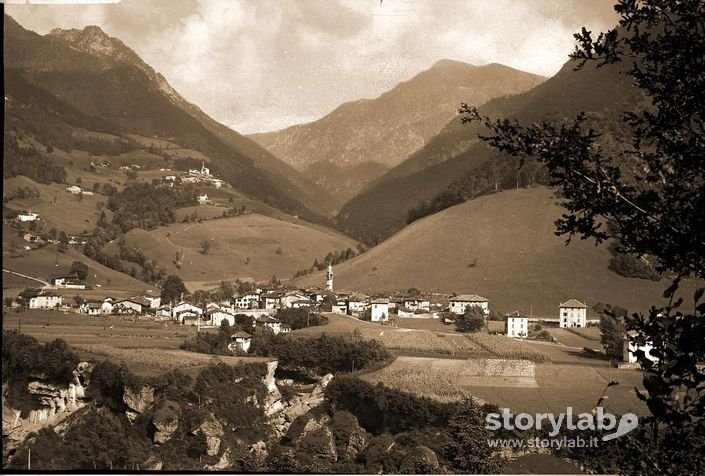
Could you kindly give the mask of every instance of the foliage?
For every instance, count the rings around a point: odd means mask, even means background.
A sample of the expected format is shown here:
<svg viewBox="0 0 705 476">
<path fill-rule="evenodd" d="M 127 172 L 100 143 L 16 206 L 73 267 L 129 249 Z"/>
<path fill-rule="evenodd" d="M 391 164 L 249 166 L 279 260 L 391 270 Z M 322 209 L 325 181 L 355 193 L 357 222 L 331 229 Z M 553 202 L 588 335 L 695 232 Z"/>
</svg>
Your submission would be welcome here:
<svg viewBox="0 0 705 476">
<path fill-rule="evenodd" d="M 70 274 L 77 276 L 81 281 L 85 281 L 88 276 L 88 266 L 81 261 L 74 261 L 71 266 L 70 270 Z"/>
<path fill-rule="evenodd" d="M 48 157 L 42 154 L 32 147 L 20 147 L 14 135 L 6 135 L 4 148 L 3 167 L 3 177 L 5 179 L 21 175 L 25 176 L 37 182 L 46 184 L 53 183 L 66 183 L 66 171 L 63 166 L 57 164 Z"/>
<path fill-rule="evenodd" d="M 174 301 L 178 301 L 181 297 L 182 294 L 189 293 L 185 286 L 182 279 L 178 276 L 174 275 L 168 275 L 165 279 L 161 289 L 161 298 L 162 302 L 167 303 Z"/>
<path fill-rule="evenodd" d="M 333 266 L 353 258 L 364 252 L 364 248 L 358 247 L 357 251 L 350 248 L 345 250 L 330 252 L 320 261 L 316 258 L 311 266 L 311 267 L 299 270 L 295 273 L 294 278 L 295 278 L 326 269 L 329 263 Z"/>
<path fill-rule="evenodd" d="M 631 254 L 616 253 L 612 258 L 611 256 L 608 267 L 613 271 L 622 276 L 644 279 L 648 279 L 654 281 L 658 281 L 662 278 L 644 258 Z"/>
<path fill-rule="evenodd" d="M 73 372 L 79 363 L 79 359 L 70 349 L 65 341 L 60 339 L 44 344 L 40 344 L 35 337 L 20 333 L 15 330 L 4 330 L 2 344 L 2 378 L 5 383 L 9 377 L 15 378 L 24 377 L 34 374 L 44 374 L 48 379 L 64 382 L 70 382 L 73 377 Z"/>
<path fill-rule="evenodd" d="M 324 334 L 314 337 L 289 338 L 280 334 L 276 335 L 271 332 L 263 331 L 256 334 L 253 339 L 249 351 L 250 355 L 256 355 L 276 357 L 283 368 L 296 369 L 307 369 L 319 374 L 349 372 L 354 369 L 359 370 L 373 368 L 391 360 L 391 357 L 383 345 L 374 340 L 368 341 L 362 341 L 340 336 L 328 336 Z"/>
<path fill-rule="evenodd" d="M 203 255 L 207 255 L 209 252 L 211 248 L 211 243 L 209 240 L 205 239 L 200 241 L 200 251 Z"/>
<path fill-rule="evenodd" d="M 323 325 L 327 323 L 327 319 L 320 314 L 313 312 L 307 308 L 283 308 L 278 310 L 275 317 L 283 323 L 290 325 L 293 330 L 301 329 L 303 328 Z"/>
<path fill-rule="evenodd" d="M 470 398 L 465 398 L 458 404 L 454 406 L 455 411 L 449 421 L 447 429 L 451 440 L 444 450 L 446 457 L 452 461 L 453 469 L 463 473 L 485 474 L 496 473 L 500 471 L 503 461 L 498 449 L 487 444 L 487 439 L 498 437 L 485 428 L 485 416 L 488 412 L 488 408 L 479 405 Z"/>
<path fill-rule="evenodd" d="M 600 312 L 600 341 L 608 357 L 621 361 L 623 356 L 626 333 L 625 321 L 624 316 L 608 308 Z"/>
<path fill-rule="evenodd" d="M 476 109 L 462 105 L 463 121 L 479 121 L 490 129 L 492 136 L 483 138 L 494 147 L 520 159 L 531 157 L 545 165 L 550 173 L 550 184 L 560 189 L 567 212 L 557 223 L 557 233 L 594 239 L 598 243 L 610 238 L 618 240 L 620 253 L 654 257 L 656 272 L 675 272 L 674 282 L 663 294 L 671 302 L 665 307 L 652 307 L 647 315 L 635 314 L 625 324 L 635 345 L 653 344 L 654 363 L 640 350 L 636 356 L 644 371 L 644 385 L 649 395 L 639 394 L 651 410 L 653 449 L 663 441 L 661 428 L 686 445 L 702 440 L 705 430 L 702 422 L 705 417 L 705 328 L 703 290 L 695 291 L 692 310 L 678 310 L 684 301 L 676 296 L 681 278 L 690 275 L 705 279 L 705 227 L 701 216 L 705 199 L 705 124 L 705 77 L 702 73 L 702 58 L 705 53 L 705 4 L 698 0 L 620 0 L 614 10 L 620 15 L 619 28 L 601 34 L 595 39 L 585 27 L 575 37 L 579 44 L 572 55 L 581 69 L 587 62 L 596 62 L 600 66 L 618 63 L 644 95 L 644 106 L 624 113 L 623 122 L 630 130 L 619 139 L 625 149 L 620 153 L 607 153 L 597 144 L 601 133 L 587 126 L 588 116 L 582 112 L 573 120 L 558 124 L 545 121 L 526 127 L 510 120 L 496 121 L 480 116 Z M 657 459 L 666 454 L 655 450 L 649 457 Z M 605 219 L 613 225 L 604 228 Z M 661 472 L 668 469 L 655 464 Z"/>
<path fill-rule="evenodd" d="M 455 321 L 456 328 L 461 332 L 477 332 L 485 327 L 485 315 L 483 309 L 476 306 L 468 306 L 464 314 L 457 317 Z"/>
<path fill-rule="evenodd" d="M 358 420 L 361 426 L 372 433 L 378 435 L 385 432 L 393 433 L 423 428 L 431 426 L 441 428 L 447 426 L 454 404 L 443 403 L 424 397 L 418 397 L 408 393 L 386 387 L 379 383 L 375 385 L 355 377 L 342 375 L 337 375 L 325 389 L 325 398 L 333 407 L 336 411 L 345 410 L 353 414 Z"/>
<path fill-rule="evenodd" d="M 183 342 L 180 346 L 181 349 L 199 353 L 219 355 L 231 355 L 232 353 L 227 349 L 231 341 L 231 336 L 235 330 L 230 327 L 227 320 L 223 320 L 217 333 L 200 332 L 191 338 Z"/>
<path fill-rule="evenodd" d="M 120 228 L 123 233 L 135 228 L 152 229 L 159 226 L 175 222 L 175 208 L 196 205 L 196 190 L 191 186 L 176 187 L 170 188 L 156 187 L 148 183 L 130 183 L 120 192 L 110 197 L 107 206 L 115 214 L 113 218 L 112 223 Z"/>
</svg>

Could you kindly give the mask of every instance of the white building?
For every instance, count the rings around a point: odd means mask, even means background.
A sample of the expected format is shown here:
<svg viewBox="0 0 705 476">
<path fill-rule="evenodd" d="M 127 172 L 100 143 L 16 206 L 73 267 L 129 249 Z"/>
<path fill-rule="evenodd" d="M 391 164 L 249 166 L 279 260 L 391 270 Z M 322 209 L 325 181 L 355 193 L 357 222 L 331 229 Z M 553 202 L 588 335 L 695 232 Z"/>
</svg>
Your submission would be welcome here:
<svg viewBox="0 0 705 476">
<path fill-rule="evenodd" d="M 129 313 L 142 314 L 145 309 L 149 307 L 149 302 L 136 298 L 131 298 L 120 300 L 114 303 L 113 312 L 120 313 Z"/>
<path fill-rule="evenodd" d="M 404 298 L 402 301 L 402 305 L 407 309 L 413 311 L 421 311 L 430 312 L 430 300 L 417 297 L 413 298 Z"/>
<path fill-rule="evenodd" d="M 657 362 L 658 358 L 651 355 L 651 351 L 653 347 L 651 342 L 641 346 L 638 346 L 629 339 L 635 335 L 635 331 L 632 331 L 624 338 L 623 360 L 628 363 L 632 364 L 637 362 L 636 351 L 640 350 L 644 352 L 647 359 L 651 360 L 653 362 Z"/>
<path fill-rule="evenodd" d="M 270 310 L 278 309 L 281 307 L 281 303 L 282 293 L 266 293 L 261 296 L 262 302 L 262 308 Z"/>
<path fill-rule="evenodd" d="M 586 327 L 587 323 L 587 305 L 575 299 L 571 299 L 559 305 L 560 328 L 573 327 Z"/>
<path fill-rule="evenodd" d="M 108 297 L 106 298 L 105 298 L 101 305 L 101 313 L 104 314 L 112 314 L 114 306 L 113 301 L 114 301 L 112 298 Z"/>
<path fill-rule="evenodd" d="M 304 301 L 308 301 L 308 297 L 304 294 L 299 292 L 288 292 L 281 298 L 280 302 L 282 306 L 286 308 L 290 308 L 294 307 L 294 303 L 296 303 Z"/>
<path fill-rule="evenodd" d="M 207 204 L 208 202 L 208 195 L 204 193 L 205 194 L 200 194 L 197 196 L 197 200 L 200 205 Z"/>
<path fill-rule="evenodd" d="M 342 314 L 347 314 L 347 301 L 343 300 L 338 300 L 333 304 L 332 305 L 332 311 L 333 313 Z"/>
<path fill-rule="evenodd" d="M 148 296 L 144 296 L 144 299 L 149 302 L 149 308 L 152 309 L 159 309 L 161 305 L 161 297 Z"/>
<path fill-rule="evenodd" d="M 231 335 L 231 342 L 228 347 L 230 351 L 240 350 L 244 352 L 248 352 L 251 344 L 251 340 L 252 336 L 244 331 L 239 331 Z"/>
<path fill-rule="evenodd" d="M 255 292 L 249 292 L 239 296 L 234 297 L 234 304 L 236 308 L 241 309 L 252 309 L 257 308 L 260 298 L 259 294 Z"/>
<path fill-rule="evenodd" d="M 489 315 L 489 301 L 485 298 L 474 294 L 472 295 L 459 295 L 449 299 L 449 311 L 456 314 L 461 315 L 465 313 L 468 307 L 478 307 L 482 309 L 485 315 Z"/>
<path fill-rule="evenodd" d="M 62 305 L 63 301 L 61 295 L 52 293 L 42 293 L 35 296 L 30 297 L 29 302 L 29 309 L 52 309 Z"/>
<path fill-rule="evenodd" d="M 76 185 L 73 185 L 66 187 L 66 191 L 72 194 L 77 195 L 82 193 L 82 188 Z"/>
<path fill-rule="evenodd" d="M 39 219 L 39 215 L 30 211 L 26 212 L 23 212 L 17 215 L 17 219 L 21 222 L 30 222 L 35 221 Z"/>
<path fill-rule="evenodd" d="M 207 317 L 206 321 L 211 325 L 218 327 L 221 326 L 223 321 L 227 321 L 231 327 L 235 325 L 235 316 L 228 312 L 218 309 L 214 309 L 207 312 Z"/>
<path fill-rule="evenodd" d="M 389 317 L 389 303 L 388 299 L 376 299 L 371 302 L 371 321 L 376 322 L 383 321 L 387 321 Z"/>
<path fill-rule="evenodd" d="M 266 328 L 270 329 L 274 334 L 279 334 L 282 330 L 282 324 L 279 320 L 269 316 L 263 316 L 255 318 L 255 328 L 260 331 Z"/>
<path fill-rule="evenodd" d="M 199 316 L 203 314 L 203 310 L 199 307 L 189 303 L 185 302 L 181 302 L 172 308 L 172 317 L 176 319 L 178 315 L 186 311 L 188 311 L 194 314 Z"/>
<path fill-rule="evenodd" d="M 528 335 L 528 316 L 517 311 L 513 313 L 505 315 L 505 329 L 507 337 L 517 337 L 526 338 Z"/>
</svg>

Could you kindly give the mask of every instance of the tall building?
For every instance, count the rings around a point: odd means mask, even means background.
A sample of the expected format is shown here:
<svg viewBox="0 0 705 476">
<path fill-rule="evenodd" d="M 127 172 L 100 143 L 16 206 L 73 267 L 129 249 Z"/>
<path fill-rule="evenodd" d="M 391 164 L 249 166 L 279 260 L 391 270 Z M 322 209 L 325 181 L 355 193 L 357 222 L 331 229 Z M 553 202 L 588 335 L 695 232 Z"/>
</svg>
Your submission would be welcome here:
<svg viewBox="0 0 705 476">
<path fill-rule="evenodd" d="M 332 266 L 329 262 L 326 275 L 326 289 L 329 291 L 333 291 L 333 275 Z"/>
</svg>

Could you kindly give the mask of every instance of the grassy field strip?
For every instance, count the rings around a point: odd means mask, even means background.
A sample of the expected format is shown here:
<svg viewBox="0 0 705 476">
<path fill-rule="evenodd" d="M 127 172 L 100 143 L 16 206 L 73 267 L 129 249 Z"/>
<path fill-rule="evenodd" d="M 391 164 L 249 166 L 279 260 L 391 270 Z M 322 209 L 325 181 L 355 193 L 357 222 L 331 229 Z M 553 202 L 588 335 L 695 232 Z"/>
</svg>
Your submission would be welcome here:
<svg viewBox="0 0 705 476">
<path fill-rule="evenodd" d="M 375 339 L 390 349 L 420 352 L 431 352 L 443 354 L 453 355 L 457 352 L 471 352 L 480 350 L 476 345 L 461 336 L 454 338 L 441 337 L 430 331 L 424 330 L 418 330 L 386 328 L 377 328 L 362 327 L 358 328 L 366 339 Z"/>
<path fill-rule="evenodd" d="M 579 336 L 592 341 L 600 342 L 601 338 L 601 335 L 599 327 L 587 327 L 585 328 L 564 328 L 568 331 Z"/>
<path fill-rule="evenodd" d="M 243 357 L 215 356 L 174 349 L 163 349 L 135 348 L 127 349 L 115 347 L 104 344 L 80 344 L 72 346 L 77 350 L 107 357 L 119 361 L 154 367 L 168 371 L 206 365 L 214 361 L 222 361 L 230 365 L 236 365 L 244 361 L 251 362 L 265 362 L 272 359 L 261 357 Z"/>
<path fill-rule="evenodd" d="M 513 359 L 524 359 L 536 361 L 551 361 L 550 356 L 532 347 L 521 341 L 503 336 L 485 334 L 483 333 L 474 333 L 466 335 L 469 339 L 481 347 L 499 357 Z"/>
<path fill-rule="evenodd" d="M 535 363 L 526 360 L 488 359 L 442 359 L 418 357 L 398 357 L 391 365 L 377 372 L 362 377 L 373 383 L 378 382 L 390 387 L 422 396 L 427 396 L 436 400 L 445 402 L 456 401 L 463 397 L 471 395 L 470 386 L 512 387 L 534 388 L 538 386 L 535 379 Z"/>
</svg>

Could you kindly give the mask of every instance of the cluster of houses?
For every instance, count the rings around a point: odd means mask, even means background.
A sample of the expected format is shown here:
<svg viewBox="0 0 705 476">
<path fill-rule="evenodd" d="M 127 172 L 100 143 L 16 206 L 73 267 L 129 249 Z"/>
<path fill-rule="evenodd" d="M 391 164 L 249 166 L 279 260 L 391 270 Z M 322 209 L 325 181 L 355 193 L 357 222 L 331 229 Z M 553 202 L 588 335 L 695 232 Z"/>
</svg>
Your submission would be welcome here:
<svg viewBox="0 0 705 476">
<path fill-rule="evenodd" d="M 217 188 L 221 188 L 225 183 L 222 179 L 217 178 L 210 173 L 210 169 L 206 167 L 203 161 L 200 169 L 191 169 L 186 173 L 180 176 L 181 182 L 195 184 L 212 185 Z M 170 175 L 163 178 L 166 183 L 171 183 L 172 187 L 176 181 L 177 175 Z"/>
<path fill-rule="evenodd" d="M 583 327 L 587 327 L 587 305 L 575 299 L 571 299 L 565 302 L 559 304 L 559 328 Z M 524 338 L 528 336 L 528 328 L 529 316 L 517 311 L 512 313 L 505 315 L 505 334 L 510 337 L 515 337 Z"/>
</svg>

